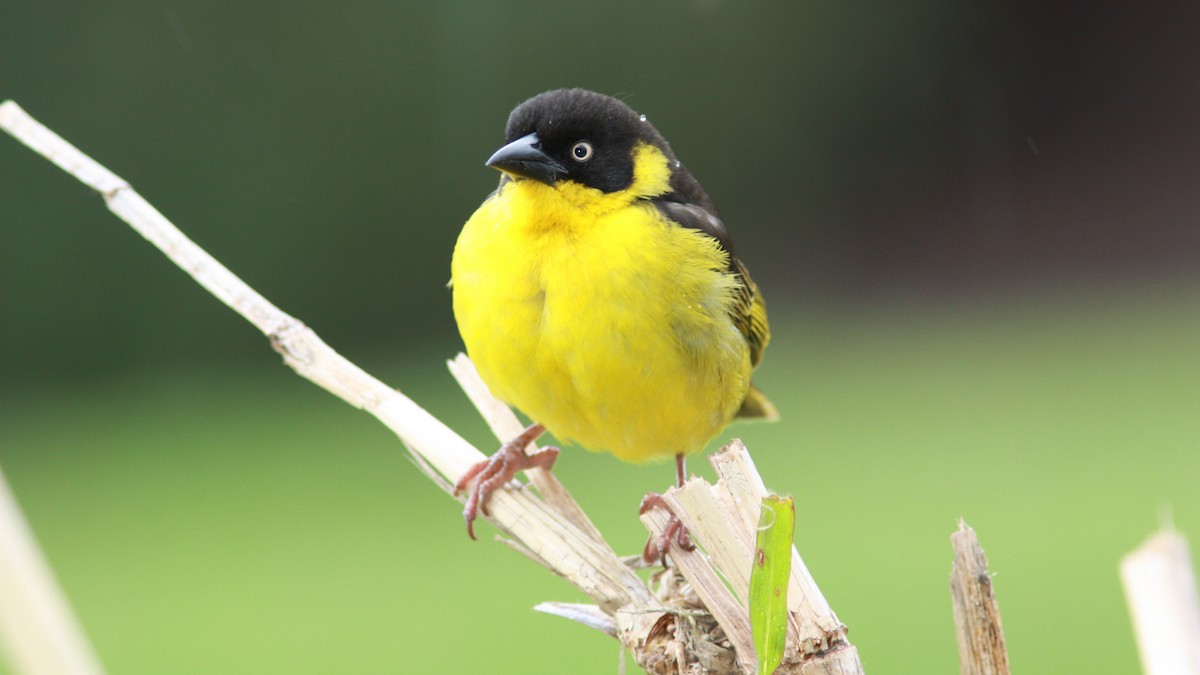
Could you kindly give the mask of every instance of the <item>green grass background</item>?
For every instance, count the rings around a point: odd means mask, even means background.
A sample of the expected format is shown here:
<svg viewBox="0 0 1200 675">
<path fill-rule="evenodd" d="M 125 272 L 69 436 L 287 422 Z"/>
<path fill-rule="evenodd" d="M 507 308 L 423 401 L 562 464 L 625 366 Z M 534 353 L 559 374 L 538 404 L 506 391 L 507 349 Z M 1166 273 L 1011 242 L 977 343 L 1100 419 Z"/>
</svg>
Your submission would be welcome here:
<svg viewBox="0 0 1200 675">
<path fill-rule="evenodd" d="M 948 538 L 960 515 L 976 528 L 992 564 L 1014 672 L 1129 673 L 1138 665 L 1116 569 L 1118 559 L 1152 531 L 1167 508 L 1178 527 L 1195 538 L 1200 525 L 1200 348 L 1196 285 L 1179 283 L 1030 294 L 904 306 L 823 306 L 777 312 L 774 341 L 758 379 L 785 414 L 778 425 L 734 425 L 723 437 L 744 437 L 770 487 L 796 497 L 798 547 L 872 673 L 956 672 L 957 660 L 947 583 L 951 557 Z M 457 505 L 424 480 L 383 426 L 288 372 L 263 342 L 261 362 L 229 372 L 129 372 L 125 377 L 80 384 L 0 390 L 0 462 L 105 666 L 113 673 L 367 673 L 436 672 L 614 673 L 619 647 L 609 638 L 529 608 L 542 600 L 581 601 L 574 589 L 494 541 L 487 524 L 478 543 L 466 538 Z M 638 550 L 645 535 L 634 514 L 641 494 L 669 484 L 669 465 L 629 466 L 603 455 L 568 448 L 556 471 L 622 553 Z M 441 364 L 457 345 L 435 344 L 397 354 L 349 355 L 483 446 L 495 445 Z M 703 460 L 692 469 L 711 476 Z"/>
</svg>

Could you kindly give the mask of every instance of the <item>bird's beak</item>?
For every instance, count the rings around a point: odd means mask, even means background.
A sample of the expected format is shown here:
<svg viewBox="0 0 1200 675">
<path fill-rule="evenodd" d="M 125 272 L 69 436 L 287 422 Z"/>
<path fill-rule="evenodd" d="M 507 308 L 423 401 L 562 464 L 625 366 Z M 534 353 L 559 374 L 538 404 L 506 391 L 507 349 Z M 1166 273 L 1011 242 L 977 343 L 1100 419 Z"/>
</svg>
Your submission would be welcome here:
<svg viewBox="0 0 1200 675">
<path fill-rule="evenodd" d="M 558 177 L 567 173 L 567 169 L 564 165 L 543 152 L 540 147 L 540 140 L 535 132 L 515 140 L 499 149 L 487 160 L 486 165 L 514 177 L 530 178 L 552 186 Z"/>
</svg>

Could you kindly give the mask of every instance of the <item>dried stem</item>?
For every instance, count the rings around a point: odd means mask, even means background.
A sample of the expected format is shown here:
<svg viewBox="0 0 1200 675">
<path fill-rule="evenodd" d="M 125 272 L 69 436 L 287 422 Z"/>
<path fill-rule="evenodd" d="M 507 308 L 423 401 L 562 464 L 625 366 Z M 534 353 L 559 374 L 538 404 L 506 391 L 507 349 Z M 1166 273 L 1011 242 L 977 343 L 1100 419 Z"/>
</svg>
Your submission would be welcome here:
<svg viewBox="0 0 1200 675">
<path fill-rule="evenodd" d="M 951 536 L 954 558 L 950 582 L 960 661 L 960 670 L 963 675 L 1006 675 L 1010 672 L 1000 615 L 985 554 L 974 531 L 960 518 L 958 531 Z"/>
<path fill-rule="evenodd" d="M 4 477 L 0 471 L 0 644 L 11 659 L 16 673 L 61 673 L 75 675 L 99 674 L 103 671 L 86 637 L 73 614 L 36 542 Z"/>
<path fill-rule="evenodd" d="M 1143 669 L 1144 675 L 1200 675 L 1200 604 L 1187 541 L 1181 534 L 1167 529 L 1153 535 L 1137 549 L 1124 557 L 1120 564 L 1120 575 L 1131 614 Z"/>
</svg>

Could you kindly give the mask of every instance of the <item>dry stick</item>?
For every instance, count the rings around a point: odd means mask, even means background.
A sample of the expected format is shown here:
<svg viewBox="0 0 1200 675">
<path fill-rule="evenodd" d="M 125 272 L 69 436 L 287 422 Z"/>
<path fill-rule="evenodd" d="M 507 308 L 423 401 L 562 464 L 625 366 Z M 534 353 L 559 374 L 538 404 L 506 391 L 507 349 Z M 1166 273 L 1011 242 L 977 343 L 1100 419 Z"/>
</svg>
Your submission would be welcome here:
<svg viewBox="0 0 1200 675">
<path fill-rule="evenodd" d="M 538 607 L 616 634 L 644 667 L 652 663 L 683 669 L 712 663 L 727 671 L 733 668 L 733 656 L 720 654 L 733 648 L 744 672 L 754 668 L 745 603 L 732 596 L 719 579 L 741 578 L 732 565 L 751 565 L 748 554 L 740 564 L 733 554 L 753 536 L 735 526 L 754 528 L 759 501 L 765 490 L 744 447 L 739 443 L 727 449 L 725 484 L 693 488 L 715 490 L 704 519 L 721 524 L 711 533 L 707 522 L 696 521 L 681 505 L 676 508 L 700 543 L 721 551 L 722 569 L 700 551 L 678 556 L 687 584 L 672 571 L 662 576 L 658 596 L 616 555 L 553 476 L 544 472 L 530 472 L 539 494 L 510 486 L 491 495 L 489 520 L 509 536 L 508 544 L 563 577 L 594 599 L 598 606 L 547 604 Z M 301 322 L 279 310 L 183 235 L 125 182 L 28 116 L 14 102 L 0 103 L 0 127 L 99 193 L 112 210 L 208 290 L 262 331 L 292 369 L 354 406 L 370 412 L 398 435 L 419 467 L 445 491 L 484 455 L 405 396 L 375 379 L 333 351 Z M 776 672 L 861 674 L 857 654 L 802 564 L 793 563 L 793 599 L 799 611 L 793 615 L 791 658 Z M 519 429 L 511 412 L 491 397 L 464 356 L 454 362 L 451 369 L 502 439 Z M 696 587 L 704 587 L 712 613 L 723 617 L 731 647 L 711 643 L 712 633 L 699 630 L 708 612 L 697 610 Z M 653 511 L 644 518 L 654 535 L 662 531 L 663 514 Z"/>
<path fill-rule="evenodd" d="M 103 671 L 87 639 L 56 582 L 52 571 L 41 552 L 1 471 L 0 473 L 0 642 L 6 649 L 0 651 L 7 653 L 16 672 L 29 674 L 58 673 L 74 675 L 93 675 Z"/>
<path fill-rule="evenodd" d="M 35 121 L 11 100 L 0 104 L 0 127 L 102 195 L 108 207 L 205 288 L 265 334 L 290 368 L 356 407 L 370 412 L 397 434 L 427 473 L 444 489 L 484 455 L 404 395 L 364 372 L 322 342 L 311 329 L 270 303 L 184 235 L 123 180 Z M 641 580 L 612 556 L 607 546 L 592 539 L 543 501 L 522 490 L 499 490 L 491 496 L 491 521 L 531 551 L 551 569 L 611 609 L 631 603 L 648 606 L 655 603 Z"/>
<path fill-rule="evenodd" d="M 162 251 L 207 290 L 265 334 L 290 368 L 356 407 L 370 412 L 398 435 L 421 466 L 443 489 L 485 456 L 403 394 L 377 380 L 335 352 L 308 327 L 270 303 L 182 233 L 123 180 L 38 123 L 11 100 L 0 104 L 0 127 L 102 195 L 109 209 Z M 491 496 L 491 522 L 514 537 L 552 569 L 592 596 L 602 598 L 605 605 L 617 607 L 633 602 L 650 603 L 650 594 L 640 579 L 623 565 L 612 563 L 606 545 L 597 543 L 543 501 L 521 490 L 499 490 Z"/>
<path fill-rule="evenodd" d="M 1000 615 L 985 554 L 974 531 L 960 518 L 958 531 L 951 536 L 954 558 L 950 582 L 960 661 L 960 670 L 963 675 L 1006 675 L 1010 672 Z"/>
<path fill-rule="evenodd" d="M 1143 669 L 1144 675 L 1200 675 L 1200 605 L 1186 538 L 1174 531 L 1164 530 L 1152 536 L 1137 549 L 1124 557 L 1120 563 L 1120 575 L 1131 614 Z"/>
</svg>

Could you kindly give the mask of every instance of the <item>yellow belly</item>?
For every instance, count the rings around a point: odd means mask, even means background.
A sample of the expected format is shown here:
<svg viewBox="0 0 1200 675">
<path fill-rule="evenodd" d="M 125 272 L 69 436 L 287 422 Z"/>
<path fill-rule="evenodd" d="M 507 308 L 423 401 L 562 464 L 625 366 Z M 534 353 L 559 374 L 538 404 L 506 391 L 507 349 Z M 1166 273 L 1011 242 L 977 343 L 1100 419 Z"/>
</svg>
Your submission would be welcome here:
<svg viewBox="0 0 1200 675">
<path fill-rule="evenodd" d="M 747 344 L 726 313 L 738 281 L 726 272 L 727 256 L 712 239 L 699 232 L 662 221 L 653 206 L 643 205 L 582 209 L 557 189 L 530 181 L 517 181 L 486 201 L 465 225 L 455 249 L 452 270 L 455 316 L 468 352 L 492 392 L 542 424 L 561 440 L 608 452 L 628 461 L 645 461 L 699 450 L 731 420 L 747 392 L 751 367 Z"/>
</svg>

